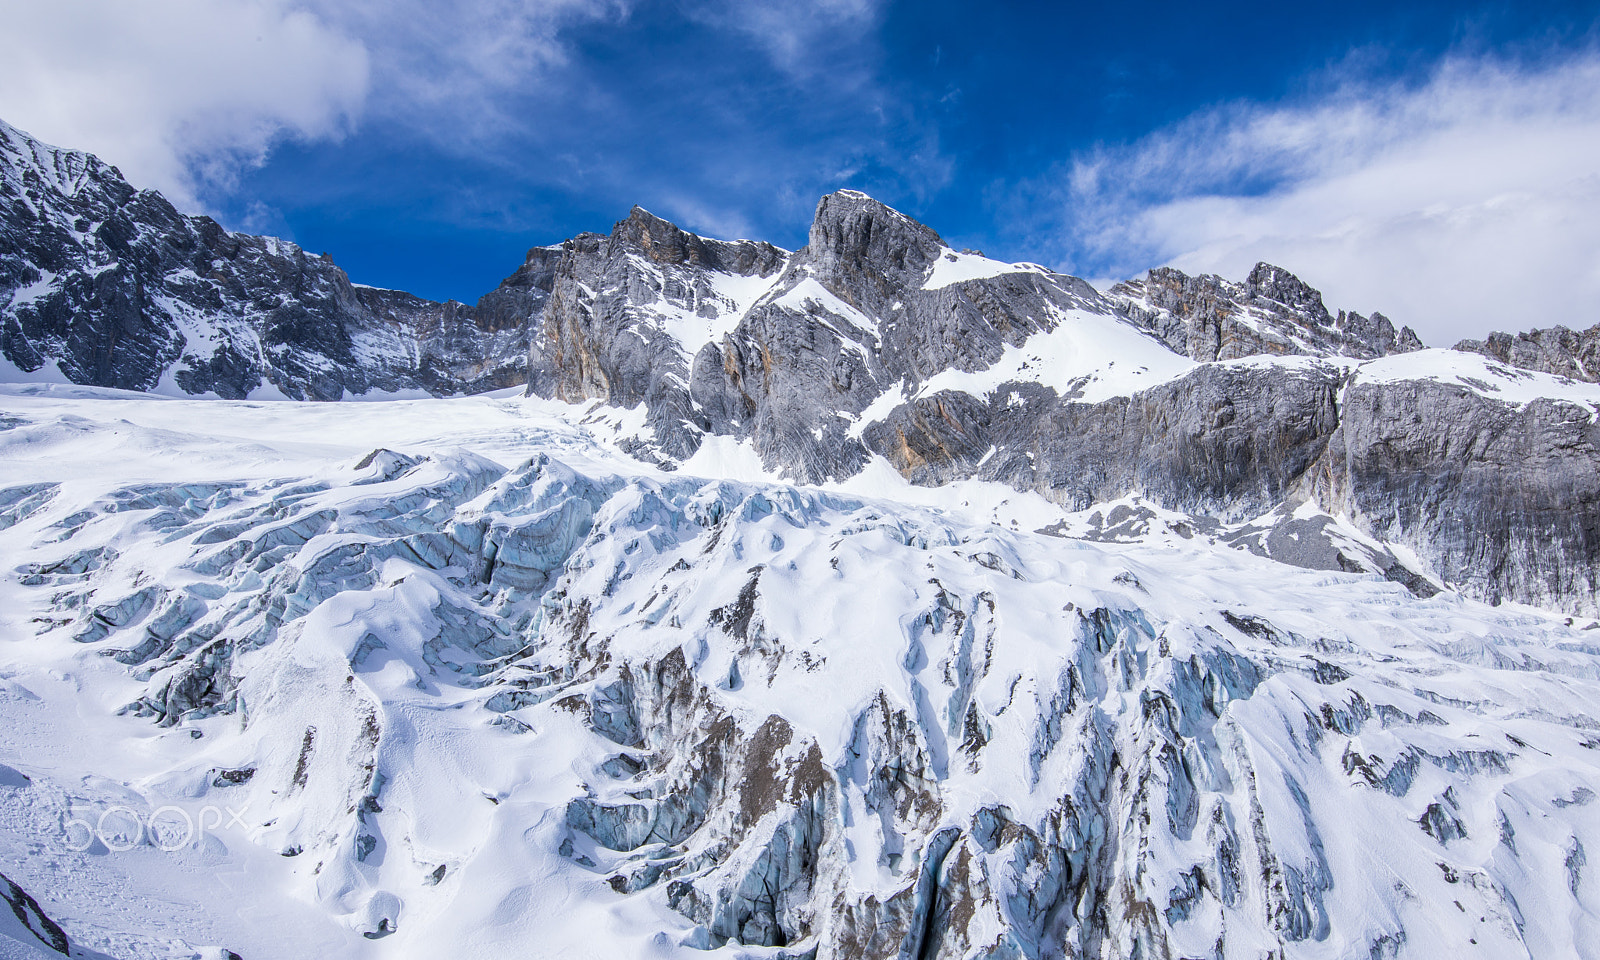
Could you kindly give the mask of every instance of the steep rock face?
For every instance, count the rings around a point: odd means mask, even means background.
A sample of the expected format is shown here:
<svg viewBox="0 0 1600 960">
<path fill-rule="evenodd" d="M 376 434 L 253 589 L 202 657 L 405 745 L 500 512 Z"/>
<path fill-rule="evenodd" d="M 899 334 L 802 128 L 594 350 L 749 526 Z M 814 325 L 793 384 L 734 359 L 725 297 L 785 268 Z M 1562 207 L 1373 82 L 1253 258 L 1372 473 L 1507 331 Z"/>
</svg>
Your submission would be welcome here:
<svg viewBox="0 0 1600 960">
<path fill-rule="evenodd" d="M 1441 577 L 1488 601 L 1515 600 L 1588 614 L 1600 611 L 1600 429 L 1593 404 L 1540 398 L 1516 405 L 1485 396 L 1463 384 L 1421 379 L 1372 383 L 1358 376 L 1344 394 L 1338 429 L 1331 436 L 1326 454 L 1307 475 L 1308 483 L 1328 508 L 1358 517 L 1375 536 L 1407 544 L 1435 565 Z"/>
<path fill-rule="evenodd" d="M 1211 275 L 1191 277 L 1173 268 L 1153 268 L 1145 278 L 1116 285 L 1108 293 L 1130 320 L 1152 331 L 1174 350 L 1198 361 L 1225 360 L 1260 354 L 1277 355 L 1302 354 L 1367 359 L 1423 348 L 1420 340 L 1408 326 L 1396 331 L 1391 321 L 1378 312 L 1369 317 L 1341 310 L 1335 317 L 1326 309 L 1320 293 L 1282 268 L 1259 262 L 1242 284 Z"/>
<path fill-rule="evenodd" d="M 1535 370 L 1563 377 L 1590 382 L 1600 381 L 1600 323 L 1584 331 L 1574 331 L 1562 326 L 1532 330 L 1514 335 L 1500 332 L 1491 333 L 1487 340 L 1461 340 L 1453 349 L 1476 353 L 1521 369 Z"/>
<path fill-rule="evenodd" d="M 531 348 L 528 393 L 575 402 L 598 399 L 617 407 L 632 408 L 642 404 L 651 436 L 633 447 L 641 456 L 683 458 L 693 453 L 708 422 L 693 406 L 689 398 L 690 361 L 701 347 L 726 331 L 781 270 L 787 254 L 766 243 L 709 240 L 687 233 L 637 207 L 606 236 L 588 233 L 563 243 L 542 322 L 542 336 Z"/>
<path fill-rule="evenodd" d="M 528 263 L 477 308 L 425 301 L 408 294 L 354 285 L 326 256 L 314 257 L 290 242 L 229 232 L 207 217 L 182 216 L 158 192 L 134 190 L 115 169 L 86 154 L 49 147 L 0 122 L 0 355 L 25 374 L 52 365 L 71 382 L 136 390 L 167 389 L 240 398 L 266 385 L 296 399 L 338 399 L 348 393 L 421 389 L 440 394 L 473 392 L 523 383 L 530 326 L 548 288 L 545 251 L 531 251 Z"/>
<path fill-rule="evenodd" d="M 965 394 L 941 394 L 900 407 L 866 432 L 867 443 L 915 483 L 936 484 L 966 477 L 997 480 L 1021 490 L 1034 490 L 1074 510 L 1139 492 L 1170 509 L 1234 519 L 1266 512 L 1288 495 L 1301 475 L 1322 453 L 1339 420 L 1336 397 L 1345 375 L 1338 367 L 1308 364 L 1294 368 L 1206 365 L 1181 378 L 1135 394 L 1092 404 L 1073 402 L 1037 385 L 1008 384 L 983 401 Z"/>
<path fill-rule="evenodd" d="M 820 200 L 807 245 L 795 254 L 781 277 L 720 345 L 707 345 L 694 360 L 692 399 L 709 415 L 714 432 L 749 436 L 766 465 L 806 483 L 858 473 L 868 454 L 854 425 L 868 406 L 894 389 L 906 395 L 941 373 L 982 371 L 999 360 L 1007 347 L 1020 347 L 1031 335 L 1053 329 L 1064 312 L 1082 308 L 1109 315 L 1110 307 L 1087 283 L 1032 267 L 1002 264 L 950 250 L 932 230 L 860 193 L 843 190 Z"/>
</svg>

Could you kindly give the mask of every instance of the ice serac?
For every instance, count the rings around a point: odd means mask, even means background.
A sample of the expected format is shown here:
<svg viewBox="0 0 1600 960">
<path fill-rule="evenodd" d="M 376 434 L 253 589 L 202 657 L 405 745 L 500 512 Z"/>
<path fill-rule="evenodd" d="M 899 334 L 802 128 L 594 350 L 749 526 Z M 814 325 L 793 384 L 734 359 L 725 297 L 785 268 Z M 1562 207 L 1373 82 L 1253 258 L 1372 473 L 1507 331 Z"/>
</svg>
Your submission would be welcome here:
<svg viewBox="0 0 1600 960">
<path fill-rule="evenodd" d="M 203 476 L 152 482 L 89 474 L 45 497 L 34 479 L 0 544 L 21 565 L 7 595 L 38 635 L 0 650 L 4 675 L 76 704 L 114 748 L 152 771 L 123 785 L 80 774 L 80 756 L 37 726 L 12 742 L 37 779 L 0 775 L 0 841 L 14 844 L 19 814 L 114 802 L 133 814 L 180 802 L 229 807 L 245 822 L 183 867 L 223 881 L 198 887 L 211 912 L 246 895 L 263 912 L 294 892 L 302 916 L 349 934 L 329 955 L 470 956 L 513 955 L 530 943 L 551 956 L 745 956 L 857 960 L 1348 957 L 1431 960 L 1444 944 L 1466 955 L 1593 957 L 1600 902 L 1585 857 L 1600 844 L 1593 703 L 1600 694 L 1600 650 L 1582 624 L 1528 608 L 1490 606 L 1444 590 L 1425 600 L 1410 586 L 1328 556 L 1289 567 L 1269 559 L 1341 524 L 1303 509 L 1254 527 L 1182 533 L 1183 516 L 1132 500 L 1036 532 L 999 526 L 960 507 L 926 508 L 802 487 L 692 477 L 621 461 L 528 402 L 503 400 L 479 413 L 537 437 L 537 452 L 509 464 L 451 450 L 453 438 L 251 477 L 262 445 L 217 438 Z M 85 455 L 58 423 L 75 408 L 81 432 L 172 442 L 173 431 L 142 432 L 164 403 L 74 406 L 45 397 L 18 401 L 0 446 L 17 463 L 55 467 Z M 28 837 L 66 868 L 53 874 L 92 890 L 152 857 L 148 850 L 72 852 L 44 831 Z M 298 439 L 314 405 L 278 405 L 276 436 Z M 264 952 L 284 931 L 255 925 L 234 943 L 244 957 Z M 392 416 L 440 415 L 440 400 Z M 149 897 L 179 902 L 154 874 Z M 30 719 L 7 688 L 6 717 Z"/>
<path fill-rule="evenodd" d="M 645 459 L 685 458 L 693 453 L 709 423 L 689 399 L 690 362 L 703 346 L 721 338 L 784 267 L 785 252 L 769 244 L 750 241 L 718 241 L 698 237 L 637 207 L 606 236 L 585 233 L 562 244 L 548 303 L 543 310 L 541 336 L 531 345 L 528 393 L 576 403 L 595 399 L 622 409 L 643 406 L 648 434 L 634 438 L 630 448 Z"/>
<path fill-rule="evenodd" d="M 0 355 L 20 372 L 90 385 L 242 398 L 265 386 L 291 398 L 328 400 L 375 391 L 425 391 L 443 396 L 523 384 L 531 325 L 549 288 L 548 250 L 535 249 L 521 269 L 475 306 L 427 301 L 405 293 L 353 284 L 328 256 L 312 256 L 292 242 L 227 231 L 209 217 L 182 215 L 159 192 L 135 190 L 115 168 L 87 154 L 47 146 L 0 121 Z"/>
</svg>

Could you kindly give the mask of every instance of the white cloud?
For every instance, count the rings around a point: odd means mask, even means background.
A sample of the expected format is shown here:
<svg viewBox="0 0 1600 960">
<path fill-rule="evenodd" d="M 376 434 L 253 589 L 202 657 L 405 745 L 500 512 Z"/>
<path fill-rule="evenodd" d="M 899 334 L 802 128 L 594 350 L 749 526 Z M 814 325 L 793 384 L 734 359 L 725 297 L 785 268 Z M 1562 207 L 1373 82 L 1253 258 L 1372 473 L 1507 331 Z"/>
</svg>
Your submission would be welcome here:
<svg viewBox="0 0 1600 960">
<path fill-rule="evenodd" d="M 373 109 L 393 119 L 406 120 L 418 132 L 440 139 L 494 137 L 505 124 L 525 123 L 525 119 L 506 115 L 554 69 L 566 65 L 569 53 L 559 33 L 575 22 L 628 15 L 631 0 L 307 0 L 322 16 L 363 39 L 373 57 Z"/>
<path fill-rule="evenodd" d="M 1233 104 L 1213 109 L 1126 146 L 1103 148 L 1074 161 L 1054 196 L 1073 257 L 1100 273 L 1131 274 L 1157 262 L 1239 278 L 1259 259 L 1282 265 L 1323 290 L 1330 306 L 1382 312 L 1417 329 L 1426 342 L 1448 345 L 1463 337 L 1558 324 L 1581 329 L 1600 321 L 1600 57 L 1588 53 L 1535 67 L 1460 58 L 1444 62 L 1421 83 L 1383 87 L 1350 80 L 1313 102 L 1290 105 Z"/>
<path fill-rule="evenodd" d="M 313 139 L 341 136 L 359 115 L 368 90 L 368 58 L 364 46 L 311 12 L 275 0 L 0 0 L 0 21 L 6 25 L 5 56 L 0 58 L 0 117 L 48 142 L 90 151 L 119 166 L 135 185 L 160 189 L 182 207 L 197 209 L 201 190 L 225 183 L 241 165 L 260 162 L 271 145 L 283 136 Z"/>
<path fill-rule="evenodd" d="M 834 81 L 861 82 L 856 70 L 861 64 L 860 50 L 872 37 L 881 15 L 882 0 L 707 0 L 689 9 L 689 15 L 705 23 L 746 34 L 761 47 L 774 65 L 792 77 L 805 78 L 826 74 Z"/>
<path fill-rule="evenodd" d="M 0 118 L 51 143 L 95 153 L 118 167 L 138 186 L 157 188 L 184 209 L 200 210 L 206 197 L 227 191 L 239 170 L 263 162 L 273 145 L 284 139 L 338 139 L 365 116 L 377 116 L 442 143 L 491 139 L 504 124 L 526 122 L 504 115 L 567 58 L 558 31 L 576 20 L 627 14 L 626 0 L 175 0 L 0 0 L 0 23 L 5 23 L 5 56 L 0 58 Z"/>
</svg>

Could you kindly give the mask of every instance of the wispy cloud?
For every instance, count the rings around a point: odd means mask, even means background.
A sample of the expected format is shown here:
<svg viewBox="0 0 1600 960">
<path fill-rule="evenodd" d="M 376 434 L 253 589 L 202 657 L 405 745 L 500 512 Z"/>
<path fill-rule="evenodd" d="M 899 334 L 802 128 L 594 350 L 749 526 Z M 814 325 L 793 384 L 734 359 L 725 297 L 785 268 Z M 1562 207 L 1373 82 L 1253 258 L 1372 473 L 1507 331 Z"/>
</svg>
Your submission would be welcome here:
<svg viewBox="0 0 1600 960">
<path fill-rule="evenodd" d="M 885 73 L 882 0 L 412 0 L 0 0 L 0 21 L 8 26 L 8 57 L 0 61 L 0 116 L 50 142 L 92 151 L 120 166 L 135 184 L 160 189 L 187 211 L 207 210 L 243 229 L 288 230 L 284 216 L 240 190 L 280 143 L 348 140 L 340 163 L 316 151 L 294 157 L 329 179 L 290 186 L 287 195 L 325 206 L 390 210 L 468 231 L 537 232 L 564 203 L 619 217 L 636 201 L 705 232 L 800 241 L 818 194 L 847 184 L 913 206 L 947 185 L 954 172 L 935 121 Z"/>
<path fill-rule="evenodd" d="M 1556 324 L 1587 327 L 1600 319 L 1600 55 L 1590 52 L 1529 64 L 1482 58 L 1450 57 L 1420 80 L 1382 85 L 1347 75 L 1320 96 L 1293 104 L 1234 103 L 1213 108 L 1130 144 L 1098 147 L 1023 191 L 1048 216 L 1035 222 L 1041 252 L 1092 276 L 1131 275 L 1157 263 L 1239 277 L 1258 259 L 1280 263 L 1324 290 L 1331 304 L 1387 313 L 1440 345 L 1488 331 Z"/>
<path fill-rule="evenodd" d="M 201 209 L 207 196 L 226 194 L 239 171 L 264 161 L 272 147 L 285 138 L 311 141 L 343 138 L 362 120 L 375 115 L 438 139 L 475 140 L 490 138 L 508 121 L 507 106 L 537 89 L 541 77 L 565 64 L 567 54 L 559 33 L 570 22 L 627 14 L 626 0 L 462 0 L 446 4 L 415 0 L 0 0 L 0 22 L 7 24 L 7 55 L 0 59 L 0 117 L 49 141 L 94 152 L 120 166 L 136 185 L 155 187 L 187 209 Z"/>
<path fill-rule="evenodd" d="M 452 0 L 307 0 L 319 14 L 360 39 L 371 54 L 373 69 L 372 111 L 411 124 L 417 131 L 437 138 L 492 139 L 507 126 L 526 122 L 513 111 L 537 95 L 550 74 L 567 65 L 570 51 L 561 33 L 571 25 L 602 19 L 625 19 L 632 0 Z"/>
<path fill-rule="evenodd" d="M 706 0 L 685 9 L 691 17 L 708 24 L 741 32 L 758 43 L 777 68 L 797 78 L 829 74 L 835 82 L 841 80 L 841 69 L 853 74 L 842 60 L 850 59 L 863 45 L 872 45 L 884 4 L 883 0 Z"/>
<path fill-rule="evenodd" d="M 240 166 L 258 162 L 277 139 L 286 136 L 315 139 L 343 136 L 360 115 L 368 91 L 369 61 L 364 45 L 315 13 L 275 0 L 55 0 L 0 0 L 0 22 L 6 23 L 6 55 L 0 59 L 0 114 L 13 124 L 58 144 L 94 151 L 119 165 L 136 185 L 159 188 L 183 206 L 196 207 L 200 190 L 227 180 Z"/>
</svg>

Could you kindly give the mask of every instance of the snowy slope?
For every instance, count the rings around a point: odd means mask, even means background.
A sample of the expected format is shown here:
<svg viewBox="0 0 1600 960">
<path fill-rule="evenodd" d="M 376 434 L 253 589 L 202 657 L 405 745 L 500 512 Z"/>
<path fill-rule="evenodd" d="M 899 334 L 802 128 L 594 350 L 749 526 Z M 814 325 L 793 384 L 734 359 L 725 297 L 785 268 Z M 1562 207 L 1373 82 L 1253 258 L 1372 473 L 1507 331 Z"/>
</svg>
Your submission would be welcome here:
<svg viewBox="0 0 1600 960">
<path fill-rule="evenodd" d="M 618 453 L 618 433 L 584 408 L 504 396 L 352 405 L 203 402 L 27 385 L 0 398 L 0 870 L 34 895 L 77 943 L 115 957 L 240 956 L 825 957 L 1316 957 L 1595 956 L 1600 897 L 1585 856 L 1600 843 L 1599 645 L 1588 623 L 1509 604 L 1494 609 L 1440 588 L 1426 600 L 1380 573 L 1291 567 L 1133 501 L 1096 519 L 990 483 L 911 490 L 879 464 L 833 490 L 660 473 Z M 1348 550 L 1388 550 L 1329 517 Z M 184 815 L 210 826 L 186 843 Z M 698 465 L 737 464 L 733 449 Z"/>
<path fill-rule="evenodd" d="M 1076 402 L 1095 403 L 1118 396 L 1131 396 L 1148 387 L 1174 380 L 1195 366 L 1121 318 L 1079 310 L 1052 312 L 1053 328 L 1033 334 L 1022 346 L 1008 346 L 999 360 L 985 370 L 970 372 L 950 369 L 924 382 L 916 397 L 929 397 L 947 389 L 961 392 L 984 398 L 1008 384 L 1041 384 Z"/>
<path fill-rule="evenodd" d="M 1461 387 L 1486 398 L 1520 407 L 1540 398 L 1590 407 L 1600 406 L 1600 385 L 1502 364 L 1482 355 L 1454 350 L 1431 349 L 1388 357 L 1358 365 L 1352 384 L 1391 384 L 1412 381 L 1430 381 Z"/>
</svg>

